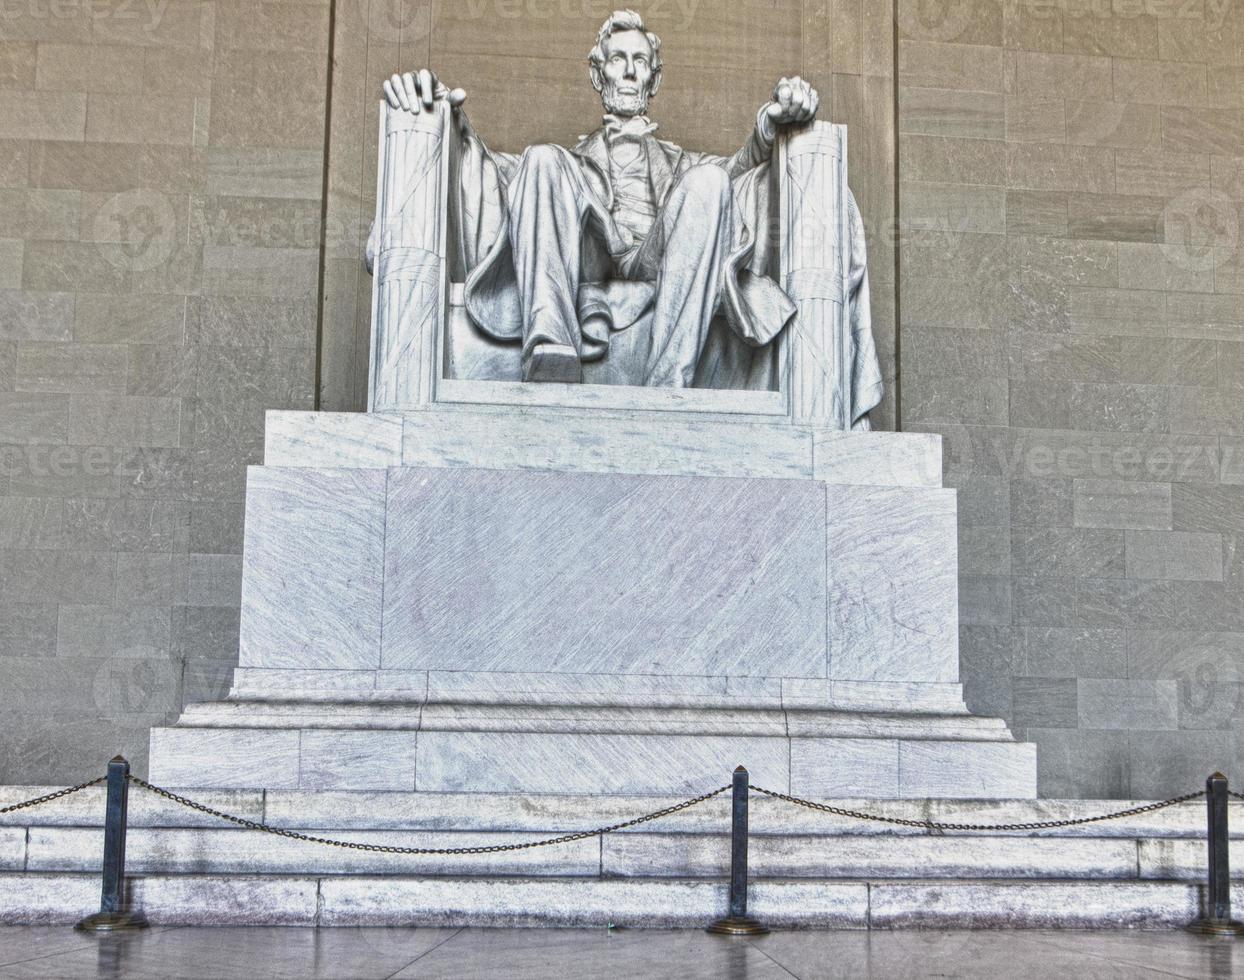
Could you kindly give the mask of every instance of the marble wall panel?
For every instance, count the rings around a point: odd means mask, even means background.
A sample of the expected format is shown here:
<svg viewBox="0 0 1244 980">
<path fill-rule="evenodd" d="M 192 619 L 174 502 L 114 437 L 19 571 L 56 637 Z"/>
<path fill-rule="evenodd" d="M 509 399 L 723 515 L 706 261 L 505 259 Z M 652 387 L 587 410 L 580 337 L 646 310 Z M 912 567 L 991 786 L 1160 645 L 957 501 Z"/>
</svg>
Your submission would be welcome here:
<svg viewBox="0 0 1244 980">
<path fill-rule="evenodd" d="M 384 668 L 825 677 L 825 486 L 806 482 L 407 468 L 390 471 L 385 558 L 383 663 Z"/>
<path fill-rule="evenodd" d="M 857 680 L 954 681 L 958 679 L 957 635 L 958 625 L 957 544 L 955 492 L 951 490 L 831 487 L 828 498 L 828 549 L 830 678 Z"/>
<path fill-rule="evenodd" d="M 249 667 L 374 667 L 380 664 L 382 571 L 385 534 L 385 471 L 376 469 L 318 470 L 258 466 L 250 471 L 246 509 L 247 549 L 243 565 L 240 664 Z"/>
</svg>

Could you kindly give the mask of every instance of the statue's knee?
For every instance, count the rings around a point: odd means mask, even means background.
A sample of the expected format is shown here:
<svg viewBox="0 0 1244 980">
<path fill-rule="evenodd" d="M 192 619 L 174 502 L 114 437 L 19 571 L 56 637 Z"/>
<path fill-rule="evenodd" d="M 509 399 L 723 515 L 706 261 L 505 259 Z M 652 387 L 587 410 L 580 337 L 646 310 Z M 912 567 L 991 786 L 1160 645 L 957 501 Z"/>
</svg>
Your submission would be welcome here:
<svg viewBox="0 0 1244 980">
<path fill-rule="evenodd" d="M 521 161 L 521 170 L 527 173 L 559 173 L 563 164 L 563 148 L 549 144 L 540 144 L 528 147 L 523 153 Z"/>
<path fill-rule="evenodd" d="M 706 203 L 728 203 L 732 201 L 732 189 L 729 176 L 723 168 L 710 164 L 699 164 L 688 169 L 682 177 L 682 182 L 687 193 Z"/>
</svg>

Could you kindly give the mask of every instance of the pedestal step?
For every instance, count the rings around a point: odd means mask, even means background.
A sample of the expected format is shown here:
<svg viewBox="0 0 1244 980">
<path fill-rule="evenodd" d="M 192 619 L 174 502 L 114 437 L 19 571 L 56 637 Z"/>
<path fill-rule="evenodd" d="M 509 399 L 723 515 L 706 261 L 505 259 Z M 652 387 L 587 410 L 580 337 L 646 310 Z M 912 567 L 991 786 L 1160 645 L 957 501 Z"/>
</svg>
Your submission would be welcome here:
<svg viewBox="0 0 1244 980">
<path fill-rule="evenodd" d="M 479 855 L 388 855 L 334 848 L 242 829 L 135 788 L 131 795 L 127 859 L 136 898 L 153 922 L 196 924 L 401 924 L 694 926 L 709 921 L 724 909 L 730 803 L 724 795 L 642 826 L 559 845 Z M 758 795 L 752 799 L 750 852 L 752 910 L 771 925 L 808 927 L 1181 925 L 1196 918 L 1205 871 L 1204 808 L 1194 802 L 1115 821 L 1030 833 L 946 834 L 832 815 Z M 365 843 L 442 848 L 505 844 L 551 837 L 621 822 L 680 802 L 672 798 L 197 790 L 187 794 L 204 805 L 273 826 Z M 102 786 L 33 809 L 0 816 L 0 922 L 68 922 L 98 903 L 104 803 Z M 1127 801 L 1037 801 L 847 800 L 833 805 L 903 820 L 992 824 L 1073 819 L 1130 808 Z M 0 806 L 48 793 L 47 787 L 0 787 Z M 1235 827 L 1244 830 L 1244 804 L 1232 804 Z M 1244 844 L 1232 864 L 1244 874 Z"/>
<path fill-rule="evenodd" d="M 191 706 L 176 726 L 151 729 L 151 780 L 176 786 L 326 790 L 612 795 L 635 792 L 693 796 L 723 779 L 738 764 L 746 765 L 758 785 L 803 796 L 855 796 L 903 798 L 1030 798 L 1036 795 L 1035 745 L 1014 742 L 1002 721 L 966 715 L 787 710 L 660 709 L 586 705 L 540 706 L 447 704 L 375 704 L 231 701 Z"/>
<path fill-rule="evenodd" d="M 127 839 L 127 868 L 134 874 L 350 874 L 494 876 L 500 875 L 723 879 L 730 873 L 728 835 L 627 832 L 544 847 L 475 855 L 397 855 L 335 848 L 237 829 L 175 828 L 134 828 Z M 1205 877 L 1205 842 L 1196 840 L 1094 839 L 857 836 L 835 839 L 820 835 L 754 836 L 750 841 L 749 866 L 755 876 L 828 879 L 879 878 L 929 878 L 1201 880 Z M 95 872 L 101 864 L 103 829 L 31 827 L 24 843 L 0 833 L 0 847 L 7 853 L 6 866 L 34 872 Z M 365 844 L 425 848 L 468 848 L 515 844 L 532 839 L 532 833 L 371 831 L 325 830 L 313 833 Z M 1234 866 L 1244 878 L 1242 845 Z"/>
<path fill-rule="evenodd" d="M 725 912 L 728 888 L 724 882 L 676 879 L 592 879 L 551 877 L 462 878 L 395 876 L 248 876 L 162 875 L 132 878 L 132 900 L 153 925 L 430 926 L 696 927 L 705 925 Z M 1200 916 L 1200 886 L 1190 882 L 925 880 L 841 881 L 754 879 L 749 894 L 749 913 L 773 928 L 1047 928 L 1184 927 Z M 75 874 L 0 873 L 0 924 L 71 923 L 99 907 L 99 876 Z M 1234 887 L 1233 901 L 1244 899 L 1244 887 Z"/>
</svg>

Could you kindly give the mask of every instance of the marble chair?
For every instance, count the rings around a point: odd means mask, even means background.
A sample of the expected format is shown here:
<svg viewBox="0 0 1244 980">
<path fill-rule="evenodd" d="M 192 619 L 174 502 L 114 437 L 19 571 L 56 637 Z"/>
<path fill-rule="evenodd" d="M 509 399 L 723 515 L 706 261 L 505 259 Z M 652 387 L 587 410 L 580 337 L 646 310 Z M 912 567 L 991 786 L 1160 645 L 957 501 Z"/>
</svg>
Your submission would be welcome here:
<svg viewBox="0 0 1244 980">
<path fill-rule="evenodd" d="M 441 382 L 521 383 L 520 343 L 499 341 L 485 334 L 471 320 L 463 304 L 464 272 L 452 234 L 452 149 L 450 109 L 442 103 L 425 114 L 394 111 L 382 102 L 373 267 L 373 343 L 368 406 L 373 412 L 415 408 L 437 401 L 436 388 Z M 770 273 L 797 304 L 797 318 L 771 345 L 743 350 L 739 343 L 727 343 L 725 317 L 717 316 L 693 387 L 780 393 L 787 417 L 837 429 L 851 429 L 852 377 L 855 359 L 852 318 L 847 301 L 849 246 L 846 127 L 818 121 L 800 130 L 780 133 L 770 166 L 769 223 L 760 233 L 775 236 Z M 612 331 L 608 356 L 582 365 L 585 385 L 635 386 L 643 383 L 637 376 L 649 341 L 651 284 L 613 283 Z"/>
</svg>

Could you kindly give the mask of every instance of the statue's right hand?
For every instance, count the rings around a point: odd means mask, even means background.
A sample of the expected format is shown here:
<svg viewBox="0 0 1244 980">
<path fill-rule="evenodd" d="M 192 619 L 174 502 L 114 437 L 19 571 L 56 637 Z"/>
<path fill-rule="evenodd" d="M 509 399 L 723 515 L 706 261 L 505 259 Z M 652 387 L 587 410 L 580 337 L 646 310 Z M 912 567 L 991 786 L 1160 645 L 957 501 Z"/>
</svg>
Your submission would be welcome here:
<svg viewBox="0 0 1244 980">
<path fill-rule="evenodd" d="M 421 111 L 431 111 L 436 100 L 445 99 L 453 109 L 463 104 L 467 94 L 461 89 L 448 90 L 428 68 L 394 75 L 383 83 L 383 90 L 387 101 L 391 108 L 417 113 Z"/>
</svg>

